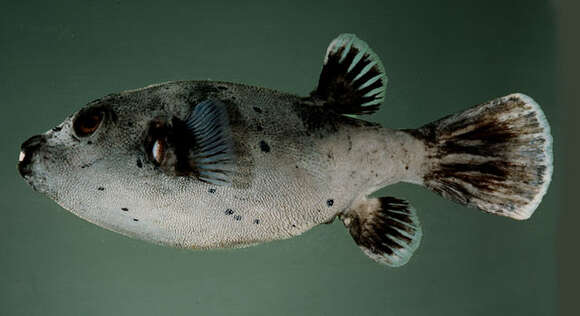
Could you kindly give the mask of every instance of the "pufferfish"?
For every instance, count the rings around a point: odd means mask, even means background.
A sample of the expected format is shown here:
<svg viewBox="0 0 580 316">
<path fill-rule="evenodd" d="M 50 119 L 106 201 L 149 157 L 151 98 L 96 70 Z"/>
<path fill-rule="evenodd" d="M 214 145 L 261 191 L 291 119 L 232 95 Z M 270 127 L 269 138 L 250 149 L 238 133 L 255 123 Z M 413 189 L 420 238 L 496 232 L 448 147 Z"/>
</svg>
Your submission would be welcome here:
<svg viewBox="0 0 580 316">
<path fill-rule="evenodd" d="M 415 129 L 394 130 L 360 119 L 360 115 L 374 113 L 384 101 L 387 82 L 385 70 L 379 58 L 366 43 L 352 34 L 341 34 L 328 45 L 317 88 L 306 97 L 243 84 L 209 81 L 180 81 L 157 84 L 140 89 L 111 94 L 90 103 L 56 127 L 43 134 L 34 136 L 22 143 L 18 171 L 32 187 L 83 219 L 123 235 L 173 247 L 198 249 L 240 247 L 297 236 L 317 225 L 340 219 L 363 252 L 377 262 L 394 267 L 404 265 L 419 246 L 422 232 L 417 213 L 406 200 L 389 196 L 374 198 L 368 196 L 381 188 L 399 182 L 413 183 L 427 188 L 450 200 L 494 214 L 521 220 L 529 218 L 538 206 L 550 183 L 552 172 L 552 139 L 548 123 L 538 104 L 528 96 L 517 93 L 483 103 Z"/>
</svg>

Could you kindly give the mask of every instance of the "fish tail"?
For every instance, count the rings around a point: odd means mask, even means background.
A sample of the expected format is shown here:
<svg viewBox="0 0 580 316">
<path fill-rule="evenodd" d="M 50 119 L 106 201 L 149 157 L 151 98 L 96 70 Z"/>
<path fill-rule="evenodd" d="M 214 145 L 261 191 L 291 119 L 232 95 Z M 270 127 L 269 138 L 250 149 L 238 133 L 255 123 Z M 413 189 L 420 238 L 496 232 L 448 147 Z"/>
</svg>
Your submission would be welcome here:
<svg viewBox="0 0 580 316">
<path fill-rule="evenodd" d="M 553 166 L 552 139 L 548 123 L 539 105 L 528 96 L 516 93 L 478 105 L 459 113 L 448 116 L 412 131 L 415 136 L 423 140 L 427 145 L 429 152 L 423 180 L 423 185 L 446 198 L 467 206 L 478 208 L 486 212 L 521 220 L 529 218 L 538 206 L 546 192 L 551 180 Z"/>
</svg>

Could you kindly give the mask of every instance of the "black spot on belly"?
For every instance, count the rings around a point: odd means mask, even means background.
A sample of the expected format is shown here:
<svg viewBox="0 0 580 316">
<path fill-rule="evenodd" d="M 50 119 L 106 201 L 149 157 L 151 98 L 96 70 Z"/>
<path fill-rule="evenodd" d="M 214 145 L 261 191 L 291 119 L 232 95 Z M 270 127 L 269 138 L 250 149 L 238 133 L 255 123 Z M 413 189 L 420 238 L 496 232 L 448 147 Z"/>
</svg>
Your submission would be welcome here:
<svg viewBox="0 0 580 316">
<path fill-rule="evenodd" d="M 90 145 L 92 144 L 92 141 L 87 141 L 87 144 Z"/>
<path fill-rule="evenodd" d="M 139 159 L 138 158 L 136 164 L 138 168 L 142 168 L 143 166 L 142 161 Z"/>
<path fill-rule="evenodd" d="M 263 127 L 262 126 L 258 124 L 256 127 L 256 130 L 259 132 L 263 131 Z"/>
<path fill-rule="evenodd" d="M 255 219 L 254 222 L 254 224 L 259 224 L 260 222 L 260 220 L 259 219 Z"/>
<path fill-rule="evenodd" d="M 262 140 L 259 144 L 261 151 L 266 153 L 270 152 L 270 147 L 266 142 Z"/>
<path fill-rule="evenodd" d="M 128 208 L 124 207 L 122 208 L 121 209 L 121 210 L 127 212 L 128 210 Z"/>
<path fill-rule="evenodd" d="M 234 213 L 235 212 L 231 209 L 226 209 L 225 212 L 226 215 L 230 215 Z"/>
<path fill-rule="evenodd" d="M 134 218 L 133 217 L 133 221 L 138 222 L 136 221 L 140 221 L 138 219 Z"/>
<path fill-rule="evenodd" d="M 98 187 L 99 192 L 100 191 L 104 191 L 106 189 L 103 187 Z"/>
<path fill-rule="evenodd" d="M 328 207 L 332 207 L 334 203 L 334 200 L 332 199 L 328 199 L 326 203 L 327 203 Z"/>
<path fill-rule="evenodd" d="M 214 192 L 215 194 L 216 190 L 215 188 L 210 188 L 209 187 L 208 192 L 213 194 Z"/>
<path fill-rule="evenodd" d="M 238 221 L 242 219 L 242 216 L 240 215 L 234 215 L 234 219 Z"/>
<path fill-rule="evenodd" d="M 253 107 L 254 111 L 258 113 L 262 113 L 262 109 L 258 107 Z"/>
</svg>

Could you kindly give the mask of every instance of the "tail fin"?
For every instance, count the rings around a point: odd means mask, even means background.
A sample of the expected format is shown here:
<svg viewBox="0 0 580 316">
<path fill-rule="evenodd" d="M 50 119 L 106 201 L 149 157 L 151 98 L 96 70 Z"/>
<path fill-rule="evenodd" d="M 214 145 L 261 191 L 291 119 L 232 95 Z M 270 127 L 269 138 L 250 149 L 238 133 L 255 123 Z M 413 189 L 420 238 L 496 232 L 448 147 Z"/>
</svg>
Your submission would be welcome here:
<svg viewBox="0 0 580 316">
<path fill-rule="evenodd" d="M 430 153 L 428 170 L 423 178 L 424 185 L 444 197 L 471 207 L 475 207 L 487 212 L 520 220 L 529 218 L 540 203 L 550 183 L 552 172 L 552 139 L 548 123 L 538 104 L 528 96 L 521 94 L 512 94 L 476 106 L 458 114 L 450 115 L 412 132 L 427 143 Z"/>
</svg>

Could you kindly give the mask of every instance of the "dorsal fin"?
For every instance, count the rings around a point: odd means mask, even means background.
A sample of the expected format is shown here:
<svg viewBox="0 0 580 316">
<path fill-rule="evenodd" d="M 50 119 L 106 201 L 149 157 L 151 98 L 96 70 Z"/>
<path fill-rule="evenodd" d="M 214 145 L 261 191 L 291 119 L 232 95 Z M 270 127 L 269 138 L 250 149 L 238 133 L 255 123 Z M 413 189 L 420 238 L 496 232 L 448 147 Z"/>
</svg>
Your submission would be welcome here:
<svg viewBox="0 0 580 316">
<path fill-rule="evenodd" d="M 321 102 L 330 109 L 340 114 L 370 114 L 376 111 L 383 102 L 386 90 L 387 78 L 384 68 L 379 58 L 366 43 L 358 38 L 353 34 L 341 34 L 331 42 L 327 49 L 317 89 L 310 94 L 315 102 Z"/>
</svg>

